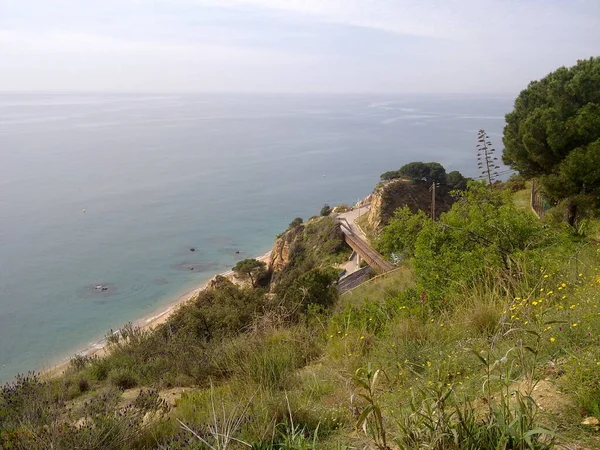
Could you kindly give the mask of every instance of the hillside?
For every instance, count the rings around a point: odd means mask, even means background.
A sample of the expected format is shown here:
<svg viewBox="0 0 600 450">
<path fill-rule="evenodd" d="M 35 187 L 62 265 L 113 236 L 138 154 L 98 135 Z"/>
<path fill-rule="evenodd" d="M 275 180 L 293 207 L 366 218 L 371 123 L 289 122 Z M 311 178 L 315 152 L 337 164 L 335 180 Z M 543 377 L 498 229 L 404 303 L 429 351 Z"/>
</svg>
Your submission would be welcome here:
<svg viewBox="0 0 600 450">
<path fill-rule="evenodd" d="M 371 229 L 379 229 L 390 221 L 395 211 L 399 208 L 408 206 L 412 212 L 423 211 L 430 213 L 432 200 L 431 183 L 418 180 L 400 179 L 392 179 L 394 180 L 382 182 L 377 185 L 369 199 L 371 206 L 366 222 Z M 446 188 L 438 188 L 436 192 L 436 217 L 449 210 L 454 201 Z"/>
<path fill-rule="evenodd" d="M 541 224 L 532 214 L 513 205 L 511 193 L 498 193 L 475 185 L 436 223 L 408 211 L 391 219 L 387 229 L 394 229 L 404 219 L 412 236 L 395 235 L 406 256 L 405 265 L 338 298 L 333 282 L 337 275 L 326 267 L 345 255 L 334 220 L 325 218 L 294 222 L 277 240 L 273 250 L 287 256 L 274 273 L 269 287 L 241 287 L 223 279 L 179 310 L 166 323 L 150 333 L 129 326 L 110 339 L 110 355 L 104 358 L 74 358 L 65 376 L 47 381 L 32 373 L 4 387 L 0 395 L 0 447 L 21 449 L 70 448 L 92 449 L 201 448 L 309 449 L 388 448 L 397 449 L 598 448 L 597 420 L 600 416 L 599 354 L 600 276 L 598 244 L 558 223 Z"/>
</svg>

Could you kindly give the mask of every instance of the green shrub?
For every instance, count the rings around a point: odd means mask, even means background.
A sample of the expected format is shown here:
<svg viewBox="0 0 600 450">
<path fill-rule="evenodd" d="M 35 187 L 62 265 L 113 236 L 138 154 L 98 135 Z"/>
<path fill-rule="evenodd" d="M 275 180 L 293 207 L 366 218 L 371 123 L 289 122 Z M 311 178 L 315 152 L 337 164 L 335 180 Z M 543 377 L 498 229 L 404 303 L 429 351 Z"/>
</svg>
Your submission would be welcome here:
<svg viewBox="0 0 600 450">
<path fill-rule="evenodd" d="M 120 369 L 114 369 L 109 372 L 108 378 L 110 383 L 120 389 L 125 390 L 133 388 L 138 385 L 138 380 L 135 374 L 131 370 L 119 368 Z"/>
<path fill-rule="evenodd" d="M 93 378 L 98 381 L 103 381 L 107 379 L 109 372 L 111 368 L 109 358 L 100 358 L 94 361 L 93 361 L 90 367 L 90 373 Z"/>
<path fill-rule="evenodd" d="M 331 215 L 332 209 L 328 204 L 324 204 L 320 211 L 320 216 L 324 216 L 323 217 Z"/>
</svg>

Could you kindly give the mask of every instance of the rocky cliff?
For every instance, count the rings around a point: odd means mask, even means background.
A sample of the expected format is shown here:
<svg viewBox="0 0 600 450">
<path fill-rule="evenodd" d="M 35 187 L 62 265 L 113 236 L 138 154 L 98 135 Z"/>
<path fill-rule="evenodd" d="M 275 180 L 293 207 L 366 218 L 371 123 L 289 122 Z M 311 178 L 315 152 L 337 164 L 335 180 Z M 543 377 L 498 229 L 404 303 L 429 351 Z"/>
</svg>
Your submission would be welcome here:
<svg viewBox="0 0 600 450">
<path fill-rule="evenodd" d="M 279 272 L 289 264 L 291 257 L 291 250 L 294 243 L 301 238 L 303 228 L 300 224 L 300 226 L 289 229 L 277 238 L 273 246 L 270 257 L 268 267 L 268 272 L 275 273 Z"/>
<path fill-rule="evenodd" d="M 431 210 L 432 194 L 430 190 L 431 184 L 423 181 L 402 179 L 395 179 L 390 181 L 379 183 L 370 197 L 371 207 L 368 216 L 368 224 L 372 229 L 376 230 L 387 224 L 393 215 L 395 210 L 406 205 L 414 212 L 422 210 L 429 214 Z M 449 210 L 455 200 L 443 187 L 436 190 L 436 217 Z"/>
<path fill-rule="evenodd" d="M 270 257 L 268 270 L 277 280 L 277 275 L 291 266 L 296 266 L 304 264 L 315 266 L 331 264 L 347 247 L 339 225 L 333 217 L 314 217 L 303 223 L 292 222 L 289 228 L 276 239 Z"/>
</svg>

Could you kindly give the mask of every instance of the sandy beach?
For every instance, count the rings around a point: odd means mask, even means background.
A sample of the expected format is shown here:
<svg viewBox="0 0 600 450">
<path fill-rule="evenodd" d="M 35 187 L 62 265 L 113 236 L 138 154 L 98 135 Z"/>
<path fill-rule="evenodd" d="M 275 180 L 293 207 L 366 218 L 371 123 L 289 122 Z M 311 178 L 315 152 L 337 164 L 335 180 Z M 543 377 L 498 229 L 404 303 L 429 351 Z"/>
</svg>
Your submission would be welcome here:
<svg viewBox="0 0 600 450">
<path fill-rule="evenodd" d="M 210 282 L 210 280 L 200 286 L 184 294 L 179 296 L 172 301 L 168 303 L 167 307 L 163 306 L 158 313 L 147 316 L 136 321 L 132 324 L 144 330 L 150 330 L 163 323 L 169 318 L 178 307 L 195 298 L 201 291 L 205 290 Z M 95 343 L 72 355 L 95 356 L 101 357 L 107 355 L 106 343 L 105 338 Z M 42 377 L 51 378 L 59 376 L 69 367 L 71 357 L 59 362 L 59 363 L 41 371 Z M 231 270 L 214 275 L 223 276 L 236 283 L 237 281 L 232 270 Z M 266 254 L 255 258 L 268 264 L 270 259 L 271 251 Z"/>
</svg>

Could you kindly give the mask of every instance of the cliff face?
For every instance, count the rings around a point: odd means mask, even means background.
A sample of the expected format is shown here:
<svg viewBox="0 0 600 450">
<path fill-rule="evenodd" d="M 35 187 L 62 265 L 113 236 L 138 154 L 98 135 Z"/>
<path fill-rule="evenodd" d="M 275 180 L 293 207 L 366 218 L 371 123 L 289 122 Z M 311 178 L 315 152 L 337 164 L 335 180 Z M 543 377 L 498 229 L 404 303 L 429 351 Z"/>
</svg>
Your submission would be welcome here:
<svg viewBox="0 0 600 450">
<path fill-rule="evenodd" d="M 277 238 L 272 249 L 267 270 L 272 273 L 276 273 L 279 272 L 289 264 L 291 257 L 291 249 L 294 242 L 301 237 L 303 226 L 293 228 L 289 229 Z"/>
<path fill-rule="evenodd" d="M 268 267 L 268 271 L 273 275 L 276 281 L 279 274 L 292 266 L 297 267 L 303 265 L 318 267 L 322 264 L 328 264 L 347 247 L 339 223 L 332 217 L 315 217 L 302 224 L 291 224 L 289 228 L 276 239 L 272 250 Z"/>
<path fill-rule="evenodd" d="M 415 180 L 395 179 L 390 181 L 378 184 L 371 196 L 371 206 L 368 217 L 369 226 L 374 229 L 378 229 L 387 224 L 392 217 L 395 210 L 406 205 L 415 213 L 419 210 L 422 210 L 429 214 L 432 200 L 432 194 L 430 190 L 431 183 Z M 449 210 L 455 200 L 442 188 L 436 189 L 436 217 Z"/>
</svg>

